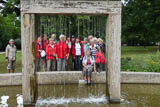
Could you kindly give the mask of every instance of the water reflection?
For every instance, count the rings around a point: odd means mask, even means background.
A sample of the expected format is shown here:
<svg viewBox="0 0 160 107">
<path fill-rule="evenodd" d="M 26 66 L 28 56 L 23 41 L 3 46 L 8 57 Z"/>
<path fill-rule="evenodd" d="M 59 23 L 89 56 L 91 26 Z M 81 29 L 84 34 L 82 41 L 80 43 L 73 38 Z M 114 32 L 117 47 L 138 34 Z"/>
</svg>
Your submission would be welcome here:
<svg viewBox="0 0 160 107">
<path fill-rule="evenodd" d="M 141 85 L 129 84 L 123 84 L 121 87 L 121 96 L 124 101 L 120 104 L 110 104 L 107 102 L 107 98 L 105 95 L 106 90 L 105 87 L 107 87 L 103 84 L 96 84 L 89 86 L 72 84 L 74 85 L 39 85 L 38 88 L 38 94 L 39 98 L 37 102 L 37 107 L 54 107 L 52 106 L 59 107 L 159 107 L 160 105 L 159 98 L 160 100 L 160 93 L 159 88 L 160 90 L 160 85 L 147 85 L 139 84 Z M 9 107 L 17 107 L 16 95 L 21 93 L 21 87 L 17 86 L 13 86 L 15 87 L 0 87 L 0 97 L 3 96 L 9 96 L 8 102 L 7 102 Z M 28 106 L 26 107 L 30 107 L 32 106 Z"/>
</svg>

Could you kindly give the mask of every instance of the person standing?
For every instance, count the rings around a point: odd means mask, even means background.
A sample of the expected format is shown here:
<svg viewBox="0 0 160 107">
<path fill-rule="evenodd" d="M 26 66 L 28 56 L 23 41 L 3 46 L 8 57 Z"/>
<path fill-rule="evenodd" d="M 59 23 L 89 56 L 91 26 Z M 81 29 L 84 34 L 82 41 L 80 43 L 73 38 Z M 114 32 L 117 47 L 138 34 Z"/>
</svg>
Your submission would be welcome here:
<svg viewBox="0 0 160 107">
<path fill-rule="evenodd" d="M 71 44 L 71 49 L 72 61 L 73 70 L 75 70 L 76 67 L 74 66 L 76 66 L 74 62 L 75 62 L 75 59 L 73 55 L 75 52 L 75 37 L 76 36 L 72 35 Z"/>
<path fill-rule="evenodd" d="M 35 49 L 36 53 L 35 51 L 36 55 L 35 56 L 36 58 L 36 71 L 39 71 L 40 70 L 41 60 L 41 53 L 43 49 L 42 40 L 42 38 L 40 37 L 38 37 L 36 43 L 36 47 L 35 45 L 36 51 Z"/>
<path fill-rule="evenodd" d="M 88 47 L 88 42 L 87 38 L 84 38 L 83 48 L 84 50 L 84 56 L 86 56 L 86 54 Z"/>
<path fill-rule="evenodd" d="M 57 43 L 56 48 L 56 54 L 57 66 L 57 70 L 60 71 L 65 71 L 66 70 L 65 65 L 66 60 L 68 60 L 69 56 L 69 48 L 65 41 L 64 42 L 64 38 L 65 40 L 64 35 L 60 35 L 60 41 Z"/>
<path fill-rule="evenodd" d="M 83 46 L 79 39 L 80 38 L 76 38 L 75 47 L 75 49 L 72 49 L 76 51 L 73 51 L 73 57 L 75 60 L 74 65 L 75 63 L 75 70 L 81 70 L 82 69 L 82 65 L 83 51 Z"/>
<path fill-rule="evenodd" d="M 105 44 L 101 38 L 98 39 L 98 44 L 103 54 L 104 53 L 105 55 L 105 48 L 106 48 Z"/>
<path fill-rule="evenodd" d="M 52 38 L 50 38 L 49 41 L 49 43 L 46 48 L 46 52 L 47 66 L 47 71 L 56 71 L 56 52 L 55 54 L 56 48 L 56 44 L 54 44 Z"/>
<path fill-rule="evenodd" d="M 89 50 L 91 51 L 91 54 L 94 58 L 95 56 L 98 51 L 98 45 L 95 44 L 93 39 L 91 39 L 90 42 Z"/>
<path fill-rule="evenodd" d="M 67 64 L 66 67 L 67 67 L 67 71 L 72 71 L 73 69 L 72 57 L 71 50 L 71 42 L 70 37 L 67 37 L 66 43 L 68 44 L 70 55 L 69 53 L 69 58 L 66 64 Z"/>
<path fill-rule="evenodd" d="M 43 41 L 43 48 L 46 54 L 46 48 L 49 43 L 47 34 L 44 34 Z M 46 55 L 43 59 L 44 65 L 44 70 L 47 71 L 47 62 Z"/>
<path fill-rule="evenodd" d="M 53 41 L 54 44 L 58 43 L 57 42 L 56 38 L 56 34 L 52 34 L 51 37 Z"/>
<path fill-rule="evenodd" d="M 102 71 L 105 64 L 105 58 L 101 51 L 100 47 L 99 46 L 98 51 L 95 56 L 95 61 L 97 73 L 98 71 L 100 73 Z"/>
<path fill-rule="evenodd" d="M 12 71 L 12 73 L 14 73 L 16 62 L 16 53 L 17 49 L 14 43 L 14 41 L 15 40 L 11 39 L 10 38 L 9 43 L 6 48 L 5 55 L 6 55 L 5 58 L 6 56 L 6 61 L 8 64 L 7 68 L 9 73 Z"/>
</svg>

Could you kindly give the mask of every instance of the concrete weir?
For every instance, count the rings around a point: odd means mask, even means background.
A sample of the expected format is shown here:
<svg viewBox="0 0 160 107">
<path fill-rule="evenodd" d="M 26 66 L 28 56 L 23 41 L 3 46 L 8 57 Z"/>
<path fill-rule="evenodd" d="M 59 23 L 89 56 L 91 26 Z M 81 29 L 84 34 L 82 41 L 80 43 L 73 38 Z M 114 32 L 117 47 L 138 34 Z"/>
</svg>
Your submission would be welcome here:
<svg viewBox="0 0 160 107">
<path fill-rule="evenodd" d="M 37 83 L 40 84 L 71 84 L 73 83 L 78 84 L 78 81 L 83 79 L 82 75 L 80 71 L 65 71 L 61 72 L 38 72 L 37 75 Z M 140 72 L 121 72 L 121 83 L 128 83 L 141 84 L 139 83 L 148 84 L 160 84 L 160 73 Z M 12 74 L 0 74 L 0 86 L 7 86 L 22 85 L 22 73 L 16 73 Z M 102 84 L 106 83 L 106 79 L 105 72 L 94 74 L 93 72 L 92 81 L 94 83 L 102 83 Z"/>
<path fill-rule="evenodd" d="M 35 50 L 34 46 L 36 38 L 35 31 L 36 33 L 36 16 L 39 15 L 105 15 L 107 19 L 103 21 L 106 23 L 106 52 L 107 62 L 106 60 L 107 75 L 99 74 L 94 78 L 96 78 L 100 77 L 100 79 L 97 79 L 97 83 L 102 77 L 102 81 L 106 80 L 108 82 L 105 82 L 108 87 L 109 99 L 115 99 L 120 101 L 120 69 L 121 63 L 120 65 L 121 53 L 121 12 L 122 4 L 120 0 L 113 1 L 111 0 L 21 0 L 21 18 L 22 52 L 22 72 L 23 70 L 22 76 L 23 80 L 22 85 L 22 90 L 24 103 L 30 104 L 35 103 L 36 99 L 37 86 L 37 82 L 41 82 L 39 81 L 39 77 L 41 81 L 46 81 L 46 83 L 52 83 L 57 80 L 62 82 L 66 82 L 67 84 L 68 79 L 72 79 L 69 81 L 72 81 L 76 83 L 78 78 L 80 74 L 78 73 L 70 73 L 72 72 L 64 73 L 60 73 L 56 72 L 48 74 L 42 73 L 37 73 L 37 75 L 36 76 L 35 61 L 35 54 L 34 50 Z M 107 76 L 107 80 L 103 78 L 105 78 L 105 76 Z M 46 78 L 50 76 L 52 77 L 50 78 Z M 74 76 L 71 75 L 76 75 Z M 98 75 L 103 75 L 101 76 Z M 45 78 L 43 79 L 40 78 Z"/>
</svg>

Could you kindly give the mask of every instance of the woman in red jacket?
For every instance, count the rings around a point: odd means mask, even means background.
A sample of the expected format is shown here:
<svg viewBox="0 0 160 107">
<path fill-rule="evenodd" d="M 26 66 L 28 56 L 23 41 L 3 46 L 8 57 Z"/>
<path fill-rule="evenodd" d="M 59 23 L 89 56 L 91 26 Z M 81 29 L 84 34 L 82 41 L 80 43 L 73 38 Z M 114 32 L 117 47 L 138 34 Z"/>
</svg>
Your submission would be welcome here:
<svg viewBox="0 0 160 107">
<path fill-rule="evenodd" d="M 56 57 L 55 59 L 56 53 L 55 54 L 56 48 L 56 44 L 54 44 L 52 38 L 50 38 L 49 41 L 49 43 L 46 48 L 46 52 L 47 66 L 47 71 L 56 71 Z"/>
<path fill-rule="evenodd" d="M 83 51 L 83 46 L 81 42 L 80 43 L 79 38 L 76 38 L 75 47 L 73 47 L 72 52 L 73 58 L 75 59 L 74 63 L 75 67 L 75 70 L 81 70 L 82 69 L 82 65 Z"/>
<path fill-rule="evenodd" d="M 99 46 L 98 51 L 95 56 L 96 69 L 98 73 L 99 72 L 100 73 L 101 72 L 103 67 L 105 64 L 105 59 L 104 55 L 103 55 L 101 50 Z"/>
<path fill-rule="evenodd" d="M 68 61 L 69 55 L 69 48 L 67 43 L 66 45 L 66 41 L 65 43 L 64 38 L 65 40 L 64 35 L 60 35 L 60 41 L 57 43 L 56 48 L 56 52 L 57 66 L 57 70 L 60 71 L 65 71 L 66 70 L 65 68 L 65 64 L 66 58 Z"/>
<path fill-rule="evenodd" d="M 40 54 L 42 51 L 43 50 L 42 39 L 43 38 L 39 37 L 37 39 L 35 48 L 36 48 L 35 52 L 36 56 L 35 54 L 36 60 L 36 70 L 39 71 L 40 69 L 41 59 L 41 55 Z"/>
</svg>

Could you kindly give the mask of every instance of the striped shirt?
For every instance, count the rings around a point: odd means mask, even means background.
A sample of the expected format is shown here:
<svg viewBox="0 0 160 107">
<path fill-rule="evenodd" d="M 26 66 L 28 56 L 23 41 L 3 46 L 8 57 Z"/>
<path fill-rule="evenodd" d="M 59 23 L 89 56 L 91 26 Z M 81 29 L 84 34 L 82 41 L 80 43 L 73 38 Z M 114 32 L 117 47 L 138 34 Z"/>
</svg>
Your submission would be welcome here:
<svg viewBox="0 0 160 107">
<path fill-rule="evenodd" d="M 91 55 L 94 56 L 95 56 L 98 51 L 98 45 L 94 45 L 94 46 L 93 48 L 90 44 L 89 49 L 91 51 Z"/>
</svg>

